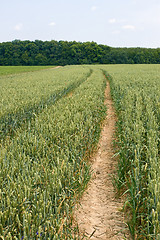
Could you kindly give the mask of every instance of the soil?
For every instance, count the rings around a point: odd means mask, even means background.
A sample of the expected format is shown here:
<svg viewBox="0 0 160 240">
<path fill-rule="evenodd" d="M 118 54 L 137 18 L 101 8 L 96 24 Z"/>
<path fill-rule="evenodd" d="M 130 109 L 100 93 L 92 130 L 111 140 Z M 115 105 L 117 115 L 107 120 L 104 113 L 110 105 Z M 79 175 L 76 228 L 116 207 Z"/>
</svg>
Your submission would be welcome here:
<svg viewBox="0 0 160 240">
<path fill-rule="evenodd" d="M 53 67 L 53 69 L 61 68 L 63 66 L 55 66 L 57 67 Z"/>
<path fill-rule="evenodd" d="M 108 81 L 105 93 L 105 103 L 107 106 L 107 116 L 104 123 L 99 144 L 98 150 L 96 154 L 92 160 L 92 168 L 93 172 L 92 177 L 87 189 L 84 193 L 77 208 L 76 207 L 75 216 L 76 220 L 79 226 L 80 234 L 88 239 L 97 240 L 97 239 L 106 240 L 108 239 L 113 240 L 131 239 L 128 233 L 127 226 L 124 221 L 124 216 L 121 210 L 124 204 L 122 199 L 116 198 L 116 196 L 112 180 L 115 173 L 116 166 L 117 162 L 114 157 L 113 142 L 115 130 L 116 117 L 115 112 L 110 94 L 110 86 Z"/>
</svg>

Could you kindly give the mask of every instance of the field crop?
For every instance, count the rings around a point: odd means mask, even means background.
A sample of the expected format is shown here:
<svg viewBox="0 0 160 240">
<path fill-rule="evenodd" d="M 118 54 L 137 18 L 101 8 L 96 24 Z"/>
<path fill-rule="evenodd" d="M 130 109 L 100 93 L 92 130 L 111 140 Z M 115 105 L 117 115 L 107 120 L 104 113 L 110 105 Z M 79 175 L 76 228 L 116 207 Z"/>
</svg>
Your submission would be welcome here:
<svg viewBox="0 0 160 240">
<path fill-rule="evenodd" d="M 10 114 L 13 120 L 19 121 L 20 117 L 24 118 L 23 111 L 23 105 L 26 113 L 29 105 L 33 110 L 33 114 L 25 121 L 21 124 L 16 125 L 13 136 L 8 131 L 7 135 L 3 134 L 3 140 L 1 144 L 0 167 L 0 233 L 1 239 L 71 239 L 77 238 L 77 230 L 72 225 L 72 211 L 77 197 L 81 195 L 90 177 L 90 169 L 87 160 L 96 145 L 98 141 L 101 129 L 100 124 L 105 115 L 104 98 L 105 80 L 101 70 L 97 69 L 93 70 L 88 67 L 65 67 L 60 70 L 49 70 L 42 72 L 24 74 L 16 76 L 20 78 L 6 78 L 6 88 L 3 82 L 8 98 L 3 94 L 5 101 L 1 102 L 4 110 L 1 114 L 2 119 Z M 39 111 L 35 110 L 40 106 L 43 93 L 46 105 Z M 60 96 L 55 103 L 52 97 L 56 91 Z M 10 90 L 13 97 L 9 96 Z M 24 88 L 26 88 L 25 94 L 23 94 Z M 12 86 L 9 91 L 9 86 Z"/>
<path fill-rule="evenodd" d="M 119 191 L 127 196 L 124 208 L 128 216 L 128 225 L 133 239 L 160 239 L 160 123 L 160 74 L 159 65 L 89 65 L 87 66 L 68 66 L 57 69 L 48 69 L 41 71 L 31 72 L 0 76 L 0 93 L 1 97 L 0 104 L 0 144 L 1 148 L 0 157 L 0 239 L 11 240 L 32 239 L 79 239 L 77 226 L 73 222 L 72 213 L 76 202 L 86 187 L 91 175 L 88 159 L 97 145 L 101 130 L 101 123 L 107 113 L 104 104 L 104 92 L 106 84 L 106 77 L 110 82 L 112 96 L 117 113 L 118 120 L 115 146 L 117 150 L 118 162 L 117 177 L 115 181 Z"/>
<path fill-rule="evenodd" d="M 4 75 L 19 74 L 17 73 L 28 72 L 37 71 L 39 70 L 53 68 L 53 66 L 0 66 L 0 76 Z"/>
<path fill-rule="evenodd" d="M 48 70 L 29 73 L 25 73 L 17 75 L 7 76 L 0 77 L 0 82 L 1 86 L 0 93 L 1 97 L 0 108 L 0 136 L 1 134 L 0 140 L 3 140 L 6 135 L 13 136 L 18 127 L 24 125 L 26 121 L 28 121 L 33 118 L 45 108 L 46 108 L 50 105 L 52 105 L 59 99 L 70 91 L 77 87 L 90 75 L 91 71 L 89 68 L 72 68 L 71 72 L 69 68 L 61 69 L 52 69 Z"/>
<path fill-rule="evenodd" d="M 123 189 L 128 195 L 128 199 L 125 205 L 126 209 L 130 209 L 131 218 L 128 223 L 133 239 L 160 239 L 160 158 L 160 70 L 159 65 L 120 65 L 114 66 L 112 65 L 104 68 L 107 70 L 106 75 L 110 80 L 113 98 L 117 112 L 118 117 L 117 128 L 118 128 L 117 139 L 119 162 L 117 185 L 119 189 Z"/>
</svg>

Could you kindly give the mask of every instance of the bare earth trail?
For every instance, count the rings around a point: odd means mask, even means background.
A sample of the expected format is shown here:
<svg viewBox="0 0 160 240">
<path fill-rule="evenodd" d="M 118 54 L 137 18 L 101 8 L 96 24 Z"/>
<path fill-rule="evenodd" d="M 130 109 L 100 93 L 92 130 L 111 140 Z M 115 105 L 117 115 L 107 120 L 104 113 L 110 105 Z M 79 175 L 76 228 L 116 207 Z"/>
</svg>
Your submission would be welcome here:
<svg viewBox="0 0 160 240">
<path fill-rule="evenodd" d="M 114 153 L 112 145 L 114 132 L 115 132 L 115 126 L 116 118 L 112 100 L 110 94 L 110 86 L 107 81 L 107 85 L 105 95 L 106 96 L 105 103 L 107 106 L 107 116 L 105 120 L 99 144 L 99 147 L 98 151 L 93 159 L 92 167 L 93 173 L 91 180 L 87 189 L 81 199 L 80 204 L 77 209 L 75 214 L 79 226 L 80 232 L 83 235 L 88 239 L 96 240 L 98 239 L 105 240 L 109 239 L 114 240 L 131 239 L 127 235 L 126 225 L 124 222 L 124 218 L 123 213 L 119 211 L 122 208 L 123 204 L 120 199 L 116 199 L 114 189 L 112 182 L 112 175 L 115 171 L 116 161 L 113 157 Z"/>
</svg>

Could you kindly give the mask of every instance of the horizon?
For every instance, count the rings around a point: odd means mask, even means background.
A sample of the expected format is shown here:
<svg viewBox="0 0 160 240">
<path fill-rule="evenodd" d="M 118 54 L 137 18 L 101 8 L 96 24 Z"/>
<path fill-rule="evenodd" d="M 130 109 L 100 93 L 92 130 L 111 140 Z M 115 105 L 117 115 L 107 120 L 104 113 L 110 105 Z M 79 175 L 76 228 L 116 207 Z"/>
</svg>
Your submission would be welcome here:
<svg viewBox="0 0 160 240">
<path fill-rule="evenodd" d="M 16 39 L 34 41 L 39 38 L 42 41 L 50 41 L 53 39 L 56 41 L 63 41 L 90 42 L 94 41 L 98 44 L 106 45 L 115 48 L 160 48 L 160 14 L 160 0 L 134 0 L 111 0 L 83 0 L 79 1 L 67 0 L 69 1 L 61 0 L 58 1 L 54 0 L 22 0 L 7 0 L 1 3 L 0 28 L 1 32 L 0 39 L 0 43 L 5 42 L 11 42 Z"/>
<path fill-rule="evenodd" d="M 65 40 L 53 40 L 55 39 L 47 40 L 43 40 L 39 39 L 31 40 L 27 39 L 23 40 L 19 39 L 12 39 L 14 40 L 4 42 L 0 42 L 0 44 L 7 43 L 11 43 L 15 41 L 25 42 L 26 41 L 33 42 L 38 41 L 47 42 L 56 41 L 58 42 L 62 41 L 70 43 L 69 42 L 83 43 L 81 44 L 89 42 L 90 43 L 94 42 L 95 43 L 98 45 L 102 45 L 112 48 L 128 48 L 126 49 L 131 48 L 136 48 L 151 49 L 159 49 L 160 47 L 141 47 L 137 46 L 133 47 L 128 47 L 122 46 L 124 47 L 118 47 L 120 46 L 115 47 L 104 44 L 98 43 L 94 41 L 87 41 L 81 42 L 83 41 L 69 40 L 71 41 Z"/>
</svg>

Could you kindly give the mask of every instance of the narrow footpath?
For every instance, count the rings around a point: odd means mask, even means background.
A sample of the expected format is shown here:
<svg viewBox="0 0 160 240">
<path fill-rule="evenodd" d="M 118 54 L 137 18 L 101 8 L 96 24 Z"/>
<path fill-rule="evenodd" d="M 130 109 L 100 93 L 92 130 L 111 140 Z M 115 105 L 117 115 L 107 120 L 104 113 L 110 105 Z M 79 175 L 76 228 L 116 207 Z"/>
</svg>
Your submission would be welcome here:
<svg viewBox="0 0 160 240">
<path fill-rule="evenodd" d="M 107 84 L 105 95 L 106 96 L 105 103 L 107 107 L 107 116 L 104 123 L 99 144 L 99 148 L 96 154 L 92 160 L 92 168 L 93 172 L 92 177 L 87 189 L 84 193 L 75 214 L 79 227 L 81 235 L 87 237 L 83 239 L 90 239 L 95 240 L 99 239 L 104 240 L 110 239 L 111 240 L 116 240 L 129 239 L 127 232 L 127 227 L 124 221 L 124 217 L 122 212 L 120 211 L 123 207 L 123 203 L 120 199 L 116 199 L 114 189 L 112 182 L 112 176 L 115 172 L 115 167 L 117 163 L 113 156 L 114 154 L 113 148 L 112 144 L 115 130 L 115 126 L 116 118 L 112 100 L 110 94 L 110 86 L 108 81 Z"/>
</svg>

